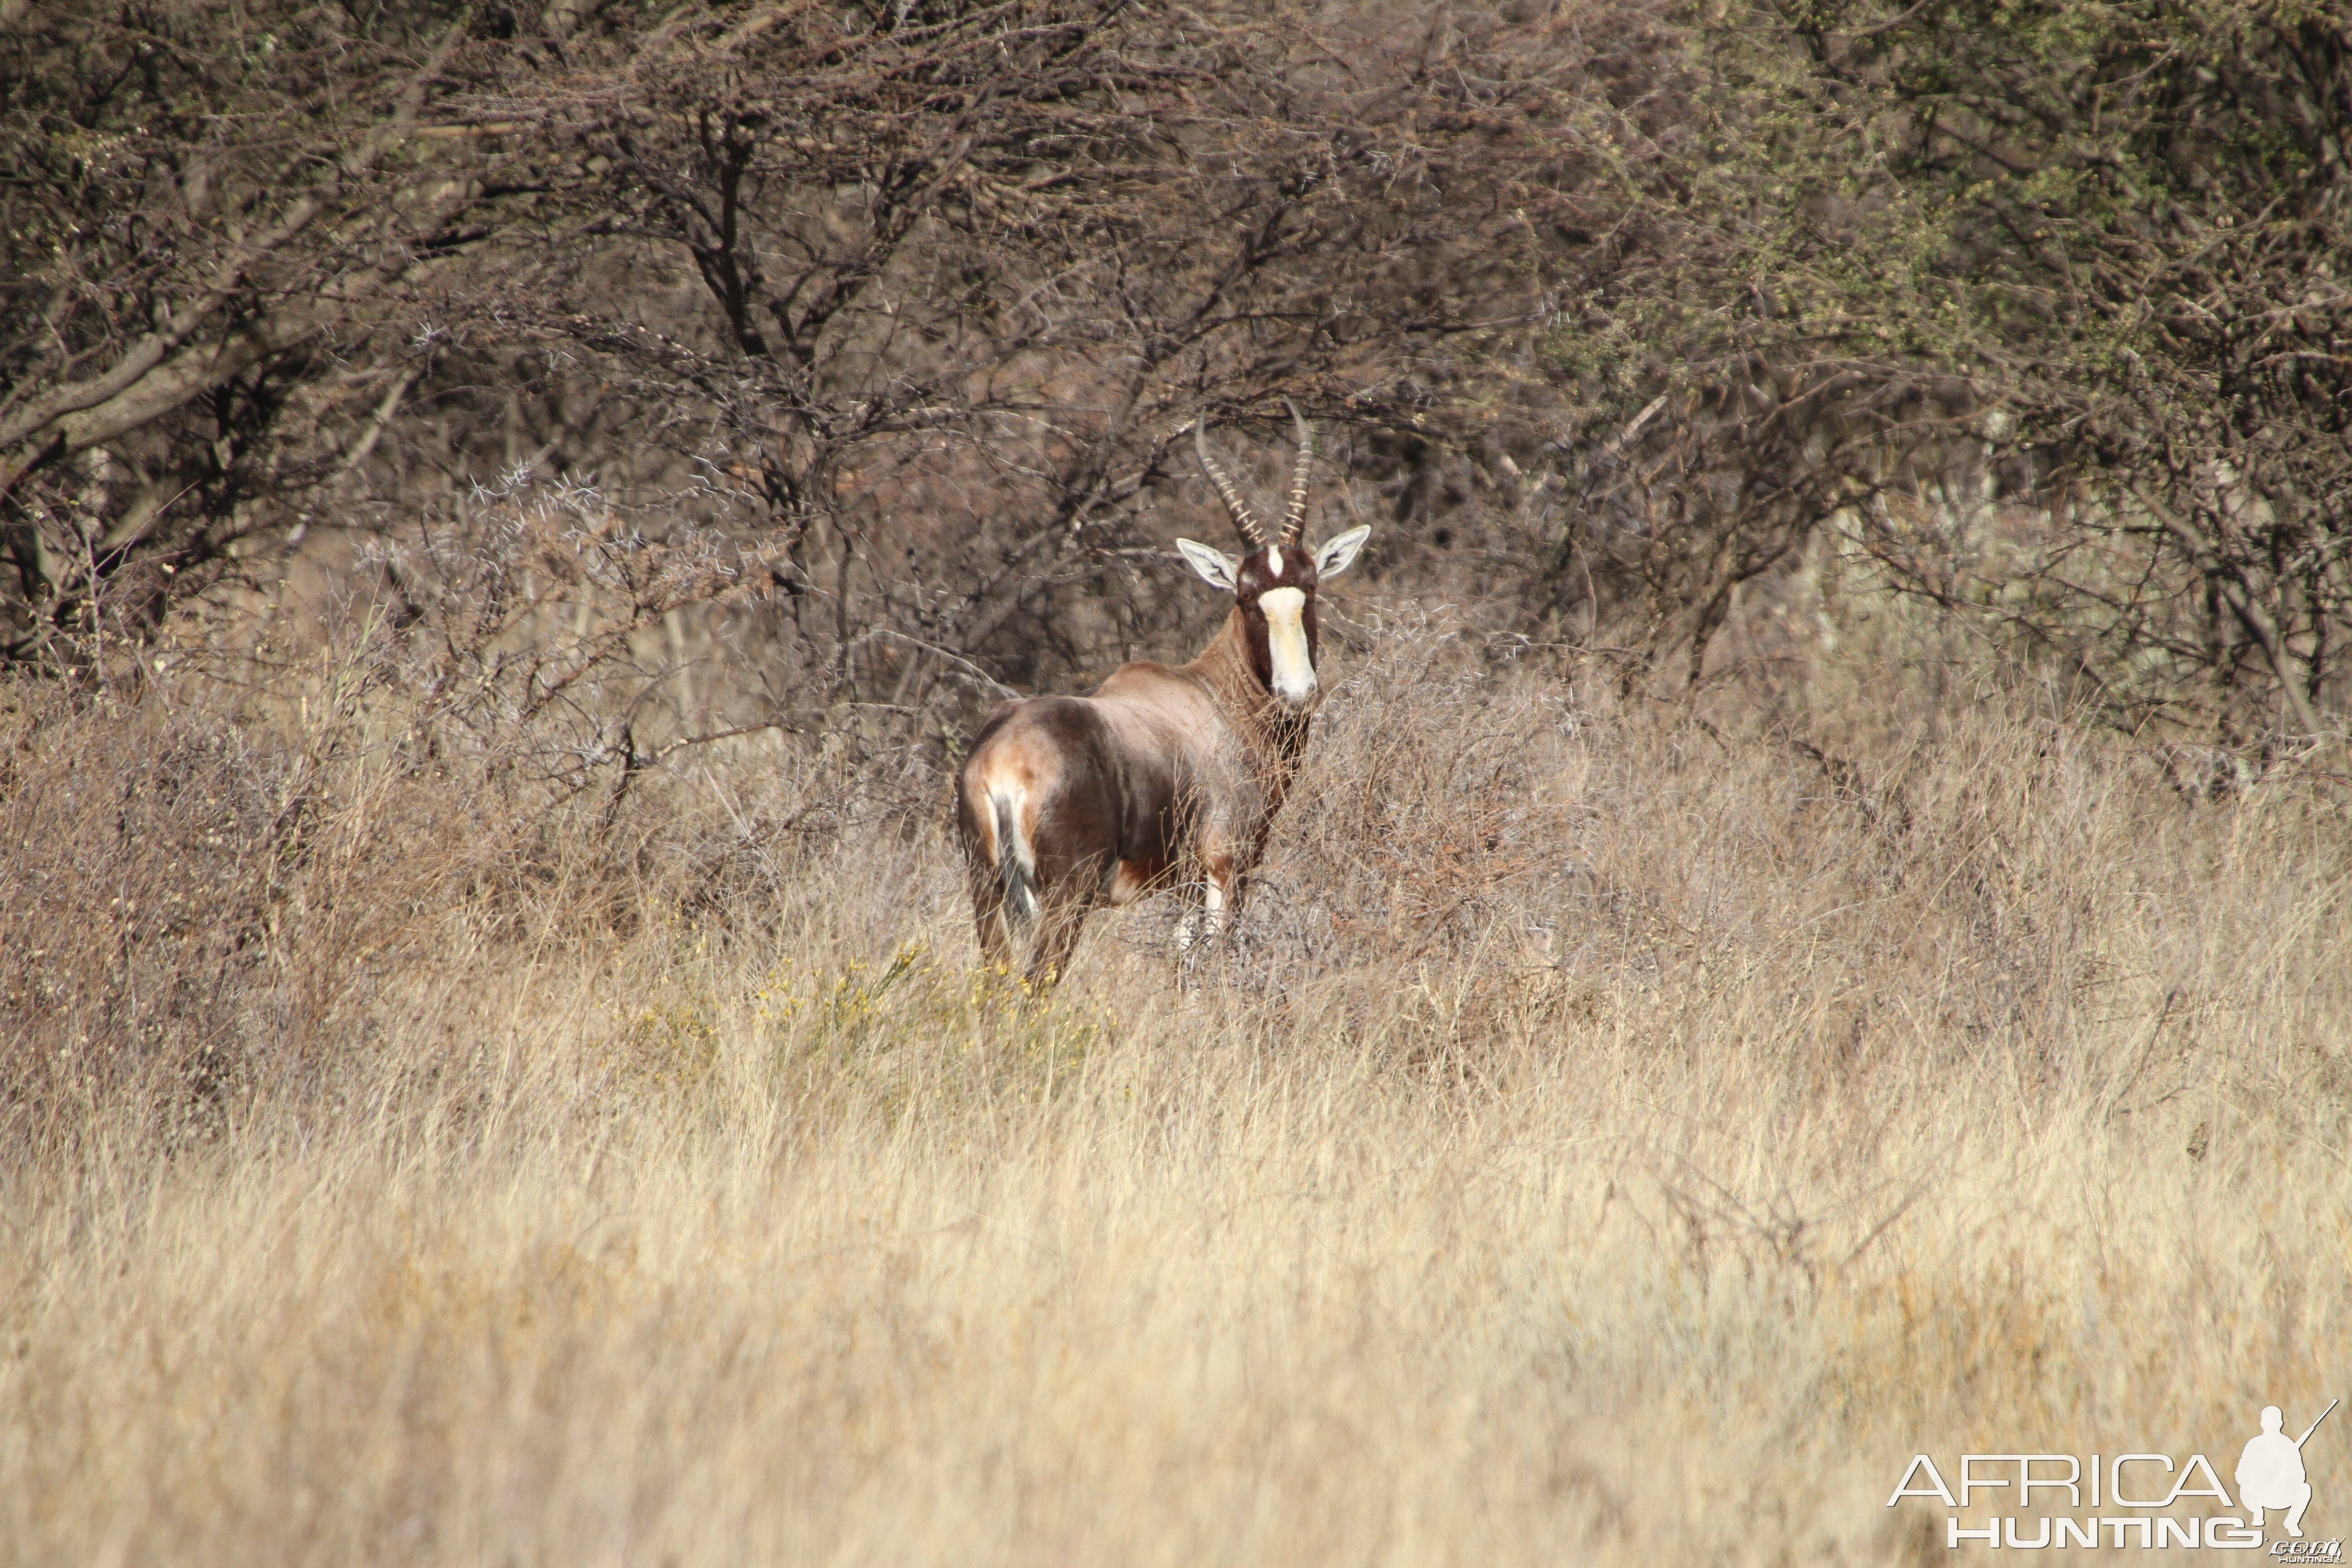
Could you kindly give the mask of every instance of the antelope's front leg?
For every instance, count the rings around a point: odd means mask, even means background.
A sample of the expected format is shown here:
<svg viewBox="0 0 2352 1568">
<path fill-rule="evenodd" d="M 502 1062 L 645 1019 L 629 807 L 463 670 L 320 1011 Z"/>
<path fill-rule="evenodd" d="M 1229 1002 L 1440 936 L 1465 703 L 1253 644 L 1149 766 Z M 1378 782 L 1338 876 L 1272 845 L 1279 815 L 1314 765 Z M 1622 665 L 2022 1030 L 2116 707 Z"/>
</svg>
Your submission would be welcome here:
<svg viewBox="0 0 2352 1568">
<path fill-rule="evenodd" d="M 1230 915 L 1238 910 L 1239 878 L 1231 855 L 1202 856 L 1197 904 L 1191 903 L 1178 924 L 1177 939 L 1180 954 L 1189 956 L 1196 945 L 1213 949 L 1223 942 L 1228 931 Z"/>
</svg>

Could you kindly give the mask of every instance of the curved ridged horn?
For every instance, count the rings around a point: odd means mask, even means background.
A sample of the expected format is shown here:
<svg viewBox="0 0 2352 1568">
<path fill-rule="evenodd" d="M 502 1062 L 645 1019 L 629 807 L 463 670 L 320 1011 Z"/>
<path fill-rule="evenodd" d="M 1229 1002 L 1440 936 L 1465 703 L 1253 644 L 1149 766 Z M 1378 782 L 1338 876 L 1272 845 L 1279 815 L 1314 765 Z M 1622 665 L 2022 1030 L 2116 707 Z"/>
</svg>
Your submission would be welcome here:
<svg viewBox="0 0 2352 1568">
<path fill-rule="evenodd" d="M 1236 529 L 1253 548 L 1264 548 L 1267 542 L 1257 521 L 1243 501 L 1235 486 L 1212 458 L 1206 446 L 1204 420 L 1196 420 L 1194 426 L 1196 455 L 1227 508 Z"/>
<path fill-rule="evenodd" d="M 1303 525 L 1313 451 L 1313 430 L 1294 405 L 1286 397 L 1283 403 L 1292 415 L 1296 427 L 1297 452 L 1291 491 L 1283 526 L 1281 543 L 1296 543 L 1299 538 Z"/>
</svg>

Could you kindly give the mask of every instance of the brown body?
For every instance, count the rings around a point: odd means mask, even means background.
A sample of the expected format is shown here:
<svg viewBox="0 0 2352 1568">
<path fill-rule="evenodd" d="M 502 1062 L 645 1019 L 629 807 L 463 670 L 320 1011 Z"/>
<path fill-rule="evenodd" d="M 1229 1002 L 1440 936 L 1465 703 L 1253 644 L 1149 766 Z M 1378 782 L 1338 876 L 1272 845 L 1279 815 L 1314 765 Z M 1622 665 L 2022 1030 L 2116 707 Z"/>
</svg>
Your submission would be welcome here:
<svg viewBox="0 0 2352 1568">
<path fill-rule="evenodd" d="M 1302 425 L 1300 479 L 1284 537 L 1267 545 L 1223 477 L 1202 453 L 1254 552 L 1237 561 L 1187 540 L 1178 543 L 1202 577 L 1234 595 L 1234 608 L 1209 647 L 1182 667 L 1139 661 L 1121 667 L 1089 697 L 1044 696 L 1005 703 L 984 724 L 958 777 L 956 803 L 980 941 L 990 962 L 1011 967 L 1032 935 L 1024 970 L 1033 980 L 1049 981 L 1066 969 L 1087 913 L 1167 887 L 1180 890 L 1189 910 L 1179 938 L 1188 947 L 1202 918 L 1213 941 L 1241 900 L 1305 750 L 1317 700 L 1315 594 L 1318 582 L 1351 563 L 1369 530 L 1357 528 L 1311 552 L 1297 544 L 1307 449 Z"/>
</svg>

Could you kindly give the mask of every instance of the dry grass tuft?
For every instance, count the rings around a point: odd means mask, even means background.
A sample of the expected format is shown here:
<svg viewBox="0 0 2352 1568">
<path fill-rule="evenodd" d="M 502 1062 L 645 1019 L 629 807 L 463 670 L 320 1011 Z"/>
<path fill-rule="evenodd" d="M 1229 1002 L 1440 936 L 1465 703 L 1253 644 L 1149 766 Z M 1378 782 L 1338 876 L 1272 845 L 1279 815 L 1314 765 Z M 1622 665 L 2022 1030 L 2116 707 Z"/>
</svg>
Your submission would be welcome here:
<svg viewBox="0 0 2352 1568">
<path fill-rule="evenodd" d="M 195 682 L 84 700 L 13 691 L 0 793 L 6 1165 L 0 1173 L 0 1557 L 29 1562 L 1873 1562 L 1943 1554 L 1915 1512 L 1881 1507 L 1914 1450 L 2221 1448 L 2265 1400 L 2316 1410 L 2352 1360 L 2352 973 L 2341 961 L 2347 805 L 2324 778 L 2185 799 L 2153 761 L 2004 694 L 1907 726 L 1892 688 L 1774 707 L 1652 708 L 1559 672 L 1490 663 L 1433 621 L 1398 612 L 1339 686 L 1235 951 L 1180 988 L 1160 910 L 1097 920 L 1070 984 L 1043 998 L 976 973 L 937 781 L 914 756 L 749 751 L 648 773 L 617 806 L 507 750 L 425 732 L 357 645 L 342 685 L 331 649 L 300 702 L 234 703 Z M 2344 1534 L 2352 1467 L 2315 1443 L 2315 1534 Z"/>
</svg>

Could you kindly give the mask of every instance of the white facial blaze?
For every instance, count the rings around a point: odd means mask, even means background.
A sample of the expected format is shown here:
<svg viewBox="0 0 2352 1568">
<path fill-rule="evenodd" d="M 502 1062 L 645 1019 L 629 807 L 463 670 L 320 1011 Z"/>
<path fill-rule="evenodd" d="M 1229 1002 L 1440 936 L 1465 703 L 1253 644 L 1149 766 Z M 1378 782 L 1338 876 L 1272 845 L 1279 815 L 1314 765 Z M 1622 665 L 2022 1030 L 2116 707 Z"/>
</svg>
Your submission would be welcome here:
<svg viewBox="0 0 2352 1568">
<path fill-rule="evenodd" d="M 1281 550 L 1279 545 L 1269 547 L 1268 554 L 1270 572 L 1277 579 L 1283 575 L 1285 569 Z"/>
<path fill-rule="evenodd" d="M 1306 594 L 1295 586 L 1269 589 L 1259 595 L 1258 605 L 1267 624 L 1273 689 L 1286 702 L 1302 703 L 1315 696 L 1317 682 L 1303 622 Z"/>
</svg>

